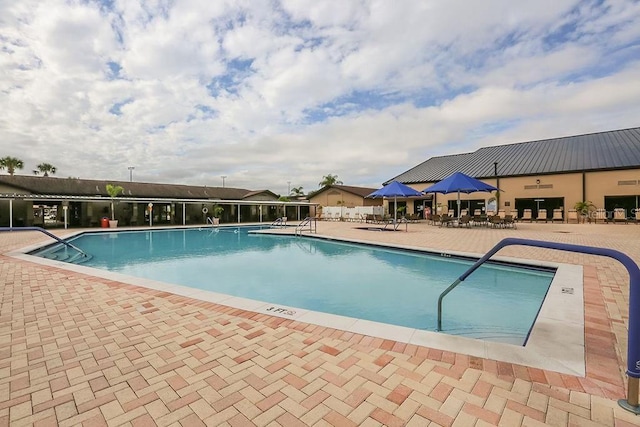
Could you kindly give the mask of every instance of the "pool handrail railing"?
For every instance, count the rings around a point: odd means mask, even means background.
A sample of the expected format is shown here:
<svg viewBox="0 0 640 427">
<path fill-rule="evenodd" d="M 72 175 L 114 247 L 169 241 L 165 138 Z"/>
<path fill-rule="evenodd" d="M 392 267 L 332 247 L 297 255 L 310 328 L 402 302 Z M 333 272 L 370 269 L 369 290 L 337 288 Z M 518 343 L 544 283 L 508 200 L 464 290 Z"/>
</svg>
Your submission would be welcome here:
<svg viewBox="0 0 640 427">
<path fill-rule="evenodd" d="M 629 274 L 629 321 L 628 334 L 627 365 L 628 384 L 627 399 L 619 399 L 618 404 L 624 409 L 639 415 L 640 409 L 640 315 L 640 268 L 627 254 L 611 249 L 571 244 L 516 238 L 506 238 L 499 242 L 460 276 L 457 280 L 441 293 L 438 299 L 438 309 L 437 330 L 442 331 L 442 302 L 443 298 L 485 262 L 501 249 L 507 246 L 516 245 L 528 246 L 609 257 L 619 261 L 627 270 Z"/>
<path fill-rule="evenodd" d="M 43 228 L 34 226 L 27 226 L 25 227 L 0 227 L 0 232 L 5 232 L 5 231 L 9 232 L 16 231 L 37 231 L 41 232 L 59 242 L 77 251 L 85 257 L 89 257 L 86 253 L 79 248 L 67 241 L 56 236 Z"/>
<path fill-rule="evenodd" d="M 270 227 L 284 227 L 286 226 L 287 218 L 285 215 L 284 217 L 279 217 L 277 218 L 271 223 Z"/>
<path fill-rule="evenodd" d="M 305 226 L 309 225 L 309 232 L 317 232 L 317 219 L 318 218 L 314 217 L 307 216 L 296 226 L 294 234 L 297 235 L 302 235 L 302 232 Z"/>
</svg>

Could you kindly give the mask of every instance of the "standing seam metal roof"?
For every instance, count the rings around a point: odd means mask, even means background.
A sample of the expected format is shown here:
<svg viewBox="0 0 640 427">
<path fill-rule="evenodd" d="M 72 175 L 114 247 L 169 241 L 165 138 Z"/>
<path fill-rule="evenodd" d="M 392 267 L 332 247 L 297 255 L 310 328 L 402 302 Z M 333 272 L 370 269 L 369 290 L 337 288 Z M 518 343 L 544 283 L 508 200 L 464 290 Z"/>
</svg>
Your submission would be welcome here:
<svg viewBox="0 0 640 427">
<path fill-rule="evenodd" d="M 431 158 L 384 183 L 385 185 L 393 180 L 397 180 L 405 184 L 440 181 L 455 172 L 462 172 L 476 178 L 494 178 L 494 162 L 498 162 L 498 175 L 502 177 L 617 169 L 640 168 L 640 128 L 627 129 L 549 139 L 480 148 L 474 152 Z"/>
<path fill-rule="evenodd" d="M 151 183 L 116 181 L 88 180 L 84 179 L 15 175 L 0 175 L 0 184 L 22 189 L 35 194 L 67 195 L 84 196 L 108 196 L 105 186 L 109 183 L 122 186 L 124 190 L 121 197 L 157 197 L 183 199 L 204 199 L 241 200 L 247 197 L 251 197 L 261 193 L 271 194 L 275 200 L 277 196 L 268 190 L 255 191 L 228 187 L 217 187 L 195 186 L 175 184 Z"/>
</svg>

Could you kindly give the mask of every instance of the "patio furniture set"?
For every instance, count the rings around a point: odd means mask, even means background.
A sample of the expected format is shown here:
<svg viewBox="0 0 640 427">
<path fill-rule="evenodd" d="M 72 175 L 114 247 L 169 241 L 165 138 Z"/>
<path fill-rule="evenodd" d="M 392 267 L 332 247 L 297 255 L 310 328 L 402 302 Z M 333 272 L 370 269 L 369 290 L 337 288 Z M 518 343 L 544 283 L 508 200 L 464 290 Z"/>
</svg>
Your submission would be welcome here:
<svg viewBox="0 0 640 427">
<path fill-rule="evenodd" d="M 433 214 L 428 218 L 429 224 L 444 227 L 468 227 L 466 228 L 477 227 L 504 228 L 516 228 L 516 223 L 515 218 L 511 215 L 506 215 L 502 216 L 498 215 L 487 215 L 481 214 L 472 216 L 467 214 L 463 215 L 458 218 L 452 215 L 445 215 Z"/>
</svg>

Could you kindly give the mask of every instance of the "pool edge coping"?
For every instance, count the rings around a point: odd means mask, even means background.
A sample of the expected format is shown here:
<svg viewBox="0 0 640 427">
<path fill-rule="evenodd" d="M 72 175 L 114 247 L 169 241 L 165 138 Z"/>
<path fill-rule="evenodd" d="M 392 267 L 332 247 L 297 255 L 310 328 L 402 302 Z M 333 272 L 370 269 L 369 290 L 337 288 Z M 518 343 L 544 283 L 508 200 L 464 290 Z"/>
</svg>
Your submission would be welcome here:
<svg viewBox="0 0 640 427">
<path fill-rule="evenodd" d="M 47 245 L 51 242 L 41 242 L 4 254 L 10 257 L 144 288 L 167 292 L 177 295 L 282 318 L 374 337 L 493 360 L 517 364 L 582 377 L 586 376 L 584 297 L 584 277 L 582 265 L 566 264 L 512 257 L 494 256 L 491 260 L 535 267 L 555 268 L 556 272 L 525 346 L 485 341 L 432 331 L 428 331 L 275 304 L 167 283 L 34 256 L 27 253 Z M 314 235 L 310 237 L 340 242 L 362 244 L 376 247 L 414 251 L 432 255 L 447 254 L 467 258 L 480 258 L 482 254 L 457 251 L 438 251 L 406 245 L 373 243 L 365 240 L 339 238 L 332 236 Z M 62 238 L 67 239 L 87 232 L 87 230 L 72 232 Z M 573 294 L 562 292 L 566 287 L 573 288 Z M 272 233 L 292 237 L 292 233 Z"/>
</svg>

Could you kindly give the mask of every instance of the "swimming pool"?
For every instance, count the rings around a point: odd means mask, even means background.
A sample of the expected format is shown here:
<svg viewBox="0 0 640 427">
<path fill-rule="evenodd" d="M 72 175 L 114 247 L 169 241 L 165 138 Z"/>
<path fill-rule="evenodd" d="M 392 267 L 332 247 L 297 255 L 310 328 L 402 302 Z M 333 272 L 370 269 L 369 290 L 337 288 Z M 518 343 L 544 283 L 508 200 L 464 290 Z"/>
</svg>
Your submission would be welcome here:
<svg viewBox="0 0 640 427">
<path fill-rule="evenodd" d="M 268 302 L 274 305 L 274 310 L 305 309 L 423 330 L 435 330 L 437 296 L 472 264 L 471 260 L 445 257 L 417 252 L 299 237 L 252 234 L 249 227 L 220 228 L 86 233 L 73 239 L 72 243 L 91 255 L 90 259 L 83 259 L 83 265 L 138 277 L 183 285 L 203 290 Z M 553 272 L 531 268 L 523 269 L 505 265 L 487 264 L 451 293 L 444 302 L 444 333 L 523 345 L 535 320 L 553 277 Z M 37 252 L 39 256 L 60 260 L 74 256 L 74 250 L 56 245 Z"/>
</svg>

